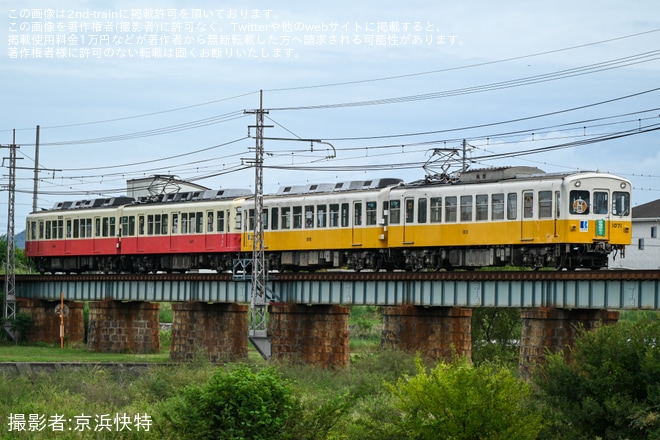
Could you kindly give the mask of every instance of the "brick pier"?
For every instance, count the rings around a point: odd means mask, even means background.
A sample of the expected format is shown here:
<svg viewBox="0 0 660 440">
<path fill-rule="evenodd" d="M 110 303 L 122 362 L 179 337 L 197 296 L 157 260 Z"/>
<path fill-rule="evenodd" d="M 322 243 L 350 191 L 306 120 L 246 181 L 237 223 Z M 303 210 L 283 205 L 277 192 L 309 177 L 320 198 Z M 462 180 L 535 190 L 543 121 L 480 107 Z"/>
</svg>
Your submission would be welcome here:
<svg viewBox="0 0 660 440">
<path fill-rule="evenodd" d="M 545 360 L 546 349 L 553 353 L 563 351 L 565 355 L 570 356 L 570 349 L 575 343 L 579 328 L 589 331 L 604 325 L 617 324 L 621 312 L 602 309 L 579 309 L 573 310 L 549 308 L 538 308 L 521 310 L 522 328 L 520 345 L 519 376 L 528 380 L 535 365 L 542 364 Z"/>
<path fill-rule="evenodd" d="M 17 298 L 18 312 L 29 314 L 33 322 L 32 328 L 28 338 L 28 342 L 43 342 L 56 344 L 60 344 L 60 329 L 61 325 L 60 316 L 55 312 L 59 311 L 61 301 L 50 301 L 34 299 Z M 82 344 L 84 340 L 84 335 L 85 331 L 84 327 L 83 306 L 83 302 L 68 301 L 64 301 L 65 308 L 64 331 L 65 340 L 67 344 Z"/>
<path fill-rule="evenodd" d="M 93 301 L 89 303 L 89 317 L 87 351 L 110 353 L 157 353 L 160 349 L 159 311 L 160 306 L 158 303 L 144 302 L 125 302 L 109 300 Z"/>
<path fill-rule="evenodd" d="M 382 348 L 397 349 L 411 353 L 419 353 L 424 357 L 430 359 L 450 359 L 453 353 L 471 358 L 471 327 L 472 309 L 457 307 L 427 307 L 408 305 L 403 306 L 383 307 L 383 329 L 381 343 Z"/>
<path fill-rule="evenodd" d="M 236 304 L 215 303 L 211 304 L 191 302 L 185 303 L 171 304 L 174 312 L 170 351 L 170 359 L 175 361 L 188 360 L 199 354 L 207 356 L 213 361 L 227 361 L 247 358 L 248 352 L 248 322 L 247 317 L 249 306 Z"/>
<path fill-rule="evenodd" d="M 311 306 L 295 304 L 271 304 L 269 308 L 270 316 L 268 327 L 268 333 L 271 338 L 272 359 L 313 365 L 323 368 L 341 368 L 348 367 L 350 362 L 349 331 L 348 320 L 350 307 L 331 305 L 317 305 Z"/>
</svg>

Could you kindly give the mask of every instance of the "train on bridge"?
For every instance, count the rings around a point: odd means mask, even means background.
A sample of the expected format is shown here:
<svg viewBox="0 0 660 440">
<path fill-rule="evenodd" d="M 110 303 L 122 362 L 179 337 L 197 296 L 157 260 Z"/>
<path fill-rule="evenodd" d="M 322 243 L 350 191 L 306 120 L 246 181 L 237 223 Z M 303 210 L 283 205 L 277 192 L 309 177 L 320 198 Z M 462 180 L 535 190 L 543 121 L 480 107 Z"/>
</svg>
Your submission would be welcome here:
<svg viewBox="0 0 660 440">
<path fill-rule="evenodd" d="M 354 270 L 432 270 L 512 265 L 536 268 L 607 268 L 610 253 L 622 254 L 631 241 L 631 182 L 625 178 L 601 172 L 583 172 L 552 174 L 530 167 L 509 167 L 465 171 L 459 179 L 442 182 L 423 181 L 408 183 L 394 178 L 281 187 L 276 194 L 263 196 L 264 251 L 269 270 L 290 271 L 347 268 Z M 248 190 L 226 189 L 174 193 L 139 199 L 120 197 L 57 203 L 52 209 L 32 213 L 27 216 L 26 255 L 33 259 L 40 273 L 69 273 L 92 272 L 116 273 L 183 272 L 193 269 L 231 270 L 234 260 L 251 257 L 255 225 L 255 196 Z"/>
</svg>

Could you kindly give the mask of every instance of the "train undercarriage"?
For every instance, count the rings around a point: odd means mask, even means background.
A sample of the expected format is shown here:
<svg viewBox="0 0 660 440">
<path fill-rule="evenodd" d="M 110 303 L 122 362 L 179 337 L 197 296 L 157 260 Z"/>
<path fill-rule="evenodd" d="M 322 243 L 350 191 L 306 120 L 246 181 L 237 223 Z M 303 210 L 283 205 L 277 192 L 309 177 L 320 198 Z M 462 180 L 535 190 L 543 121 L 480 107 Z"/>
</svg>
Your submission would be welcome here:
<svg viewBox="0 0 660 440">
<path fill-rule="evenodd" d="M 624 248 L 601 242 L 591 244 L 559 244 L 516 246 L 476 247 L 418 248 L 267 252 L 266 261 L 269 271 L 310 271 L 341 268 L 357 271 L 403 270 L 408 271 L 429 271 L 462 269 L 469 270 L 486 267 L 516 266 L 537 269 L 543 268 L 566 269 L 599 269 L 608 267 L 608 257 L 611 252 L 623 252 Z M 41 273 L 81 273 L 86 272 L 123 273 L 185 272 L 191 270 L 207 269 L 220 272 L 231 271 L 236 259 L 250 259 L 252 254 L 224 253 L 207 254 L 118 255 L 114 256 L 46 257 L 34 258 L 37 271 Z"/>
</svg>

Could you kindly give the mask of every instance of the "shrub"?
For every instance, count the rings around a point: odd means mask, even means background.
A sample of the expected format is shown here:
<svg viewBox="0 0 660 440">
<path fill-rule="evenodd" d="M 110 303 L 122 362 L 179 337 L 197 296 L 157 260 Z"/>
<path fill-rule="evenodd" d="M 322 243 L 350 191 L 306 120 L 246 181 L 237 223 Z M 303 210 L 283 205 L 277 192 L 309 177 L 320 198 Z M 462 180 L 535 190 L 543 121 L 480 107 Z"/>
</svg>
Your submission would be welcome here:
<svg viewBox="0 0 660 440">
<path fill-rule="evenodd" d="M 299 408 L 292 394 L 289 384 L 280 377 L 273 368 L 253 369 L 246 365 L 241 364 L 232 369 L 218 370 L 203 386 L 190 386 L 185 388 L 180 396 L 176 396 L 167 402 L 163 414 L 172 431 L 173 437 L 183 439 L 280 439 L 289 438 L 288 427 L 296 421 L 294 415 L 298 414 Z"/>
</svg>

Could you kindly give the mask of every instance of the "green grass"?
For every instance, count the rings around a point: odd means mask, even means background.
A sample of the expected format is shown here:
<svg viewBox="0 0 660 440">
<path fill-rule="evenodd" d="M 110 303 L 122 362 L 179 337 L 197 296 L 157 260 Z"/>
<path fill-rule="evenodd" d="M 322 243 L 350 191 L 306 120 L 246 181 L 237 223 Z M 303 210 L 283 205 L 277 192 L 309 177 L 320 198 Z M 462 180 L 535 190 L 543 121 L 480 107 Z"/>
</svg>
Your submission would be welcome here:
<svg viewBox="0 0 660 440">
<path fill-rule="evenodd" d="M 84 348 L 78 348 L 66 347 L 62 349 L 59 346 L 40 344 L 36 346 L 20 345 L 6 345 L 0 345 L 0 362 L 109 362 L 119 362 L 123 363 L 130 362 L 169 362 L 169 350 L 161 350 L 161 352 L 152 354 L 108 353 L 89 352 Z"/>
</svg>

